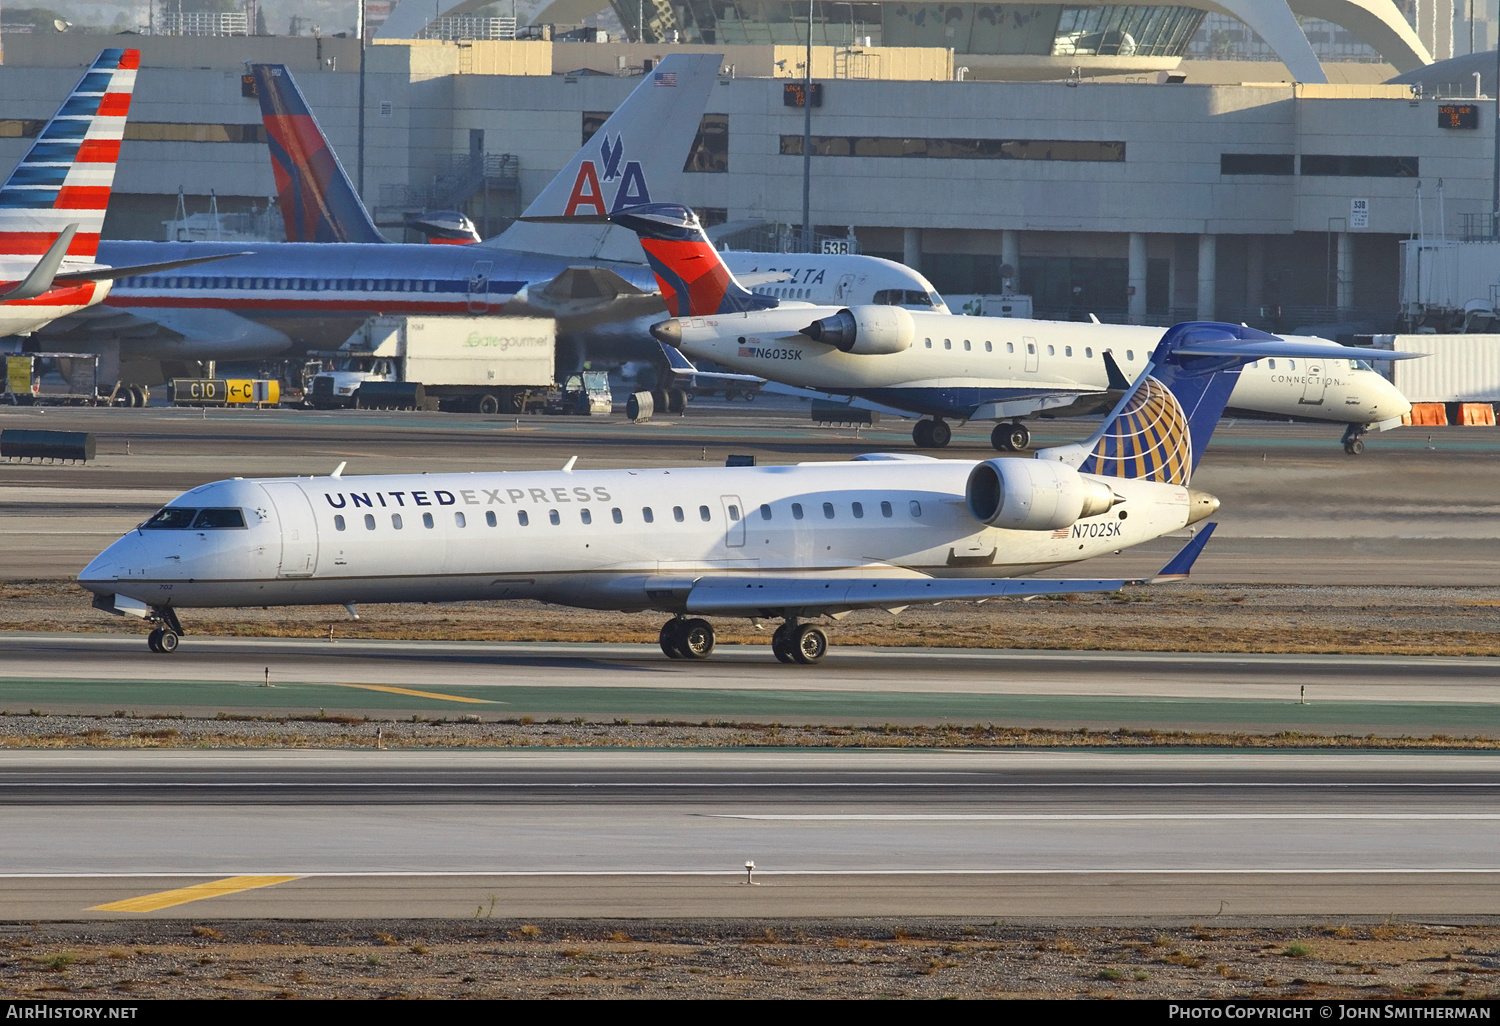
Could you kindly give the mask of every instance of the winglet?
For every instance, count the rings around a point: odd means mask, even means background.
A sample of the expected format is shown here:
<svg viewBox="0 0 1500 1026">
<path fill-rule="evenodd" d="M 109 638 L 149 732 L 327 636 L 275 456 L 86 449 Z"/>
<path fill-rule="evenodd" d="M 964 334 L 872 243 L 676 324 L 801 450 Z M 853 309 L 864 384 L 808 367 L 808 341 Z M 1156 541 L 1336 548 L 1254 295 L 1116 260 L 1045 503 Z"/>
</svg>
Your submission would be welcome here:
<svg viewBox="0 0 1500 1026">
<path fill-rule="evenodd" d="M 14 289 L 0 297 L 0 302 L 13 302 L 32 299 L 42 296 L 51 289 L 62 262 L 80 226 L 77 222 L 67 225 L 22 282 Z"/>
<path fill-rule="evenodd" d="M 671 370 L 676 374 L 691 374 L 696 372 L 696 367 L 682 352 L 673 346 L 661 341 L 658 342 Z"/>
<path fill-rule="evenodd" d="M 1139 583 L 1168 583 L 1181 581 L 1187 579 L 1192 567 L 1215 530 L 1217 524 L 1211 521 L 1203 527 L 1162 569 L 1155 577 Z"/>
<path fill-rule="evenodd" d="M 1109 350 L 1103 350 L 1102 355 L 1107 374 L 1108 388 L 1113 391 L 1128 391 L 1131 386 L 1131 382 L 1125 375 Z"/>
</svg>

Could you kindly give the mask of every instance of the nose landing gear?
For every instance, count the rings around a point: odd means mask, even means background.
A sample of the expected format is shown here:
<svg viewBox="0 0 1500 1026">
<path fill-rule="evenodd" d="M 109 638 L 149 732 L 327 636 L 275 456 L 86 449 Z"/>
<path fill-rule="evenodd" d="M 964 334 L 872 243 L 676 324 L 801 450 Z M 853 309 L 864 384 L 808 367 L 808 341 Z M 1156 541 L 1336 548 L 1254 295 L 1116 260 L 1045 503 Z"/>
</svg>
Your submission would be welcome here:
<svg viewBox="0 0 1500 1026">
<path fill-rule="evenodd" d="M 169 606 L 152 607 L 148 619 L 157 625 L 148 636 L 148 646 L 152 652 L 160 654 L 172 654 L 177 650 L 182 636 L 186 633 L 173 608 Z"/>
<path fill-rule="evenodd" d="M 1365 444 L 1361 437 L 1368 432 L 1368 425 L 1349 424 L 1346 428 L 1342 437 L 1343 448 L 1346 454 L 1357 456 L 1362 454 L 1365 449 Z"/>
</svg>

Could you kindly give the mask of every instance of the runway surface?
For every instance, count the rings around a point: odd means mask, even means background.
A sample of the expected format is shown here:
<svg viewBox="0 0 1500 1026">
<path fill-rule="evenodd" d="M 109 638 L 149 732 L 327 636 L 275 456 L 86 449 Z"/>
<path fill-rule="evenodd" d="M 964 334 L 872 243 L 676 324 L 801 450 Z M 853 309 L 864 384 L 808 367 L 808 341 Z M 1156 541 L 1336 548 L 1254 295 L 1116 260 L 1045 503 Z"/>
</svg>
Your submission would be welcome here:
<svg viewBox="0 0 1500 1026">
<path fill-rule="evenodd" d="M 803 723 L 984 722 L 1015 726 L 1268 731 L 1295 730 L 1363 735 L 1500 735 L 1500 681 L 1493 661 L 1484 658 L 1270 655 L 838 648 L 817 667 L 782 666 L 761 646 L 722 646 L 704 663 L 669 662 L 654 646 L 611 644 L 481 643 L 188 638 L 171 658 L 150 654 L 138 636 L 4 634 L 7 656 L 0 668 L 0 711 L 214 715 L 221 712 L 265 715 L 335 713 L 383 718 L 476 715 L 489 719 L 589 716 Z"/>
<path fill-rule="evenodd" d="M 1489 915 L 1500 911 L 1500 757 L 1485 755 L 1160 754 L 905 752 L 613 752 L 454 753 L 210 752 L 1 752 L 0 908 L 8 920 L 148 915 L 191 918 L 502 916 L 970 915 L 983 917 L 1324 914 Z M 745 861 L 755 861 L 756 886 L 745 886 Z"/>
</svg>

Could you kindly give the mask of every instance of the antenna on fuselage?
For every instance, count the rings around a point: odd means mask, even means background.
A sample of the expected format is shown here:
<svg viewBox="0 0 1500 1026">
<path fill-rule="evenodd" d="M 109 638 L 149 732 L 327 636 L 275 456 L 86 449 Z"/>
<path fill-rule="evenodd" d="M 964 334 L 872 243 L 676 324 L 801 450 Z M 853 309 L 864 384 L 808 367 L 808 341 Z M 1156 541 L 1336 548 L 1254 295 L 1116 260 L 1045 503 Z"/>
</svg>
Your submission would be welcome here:
<svg viewBox="0 0 1500 1026">
<path fill-rule="evenodd" d="M 578 455 L 573 455 L 562 468 L 562 472 L 567 473 L 571 473 L 578 459 Z"/>
<path fill-rule="evenodd" d="M 344 470 L 347 465 L 347 460 L 339 463 L 337 467 L 331 472 L 330 477 L 337 478 L 341 477 Z"/>
</svg>

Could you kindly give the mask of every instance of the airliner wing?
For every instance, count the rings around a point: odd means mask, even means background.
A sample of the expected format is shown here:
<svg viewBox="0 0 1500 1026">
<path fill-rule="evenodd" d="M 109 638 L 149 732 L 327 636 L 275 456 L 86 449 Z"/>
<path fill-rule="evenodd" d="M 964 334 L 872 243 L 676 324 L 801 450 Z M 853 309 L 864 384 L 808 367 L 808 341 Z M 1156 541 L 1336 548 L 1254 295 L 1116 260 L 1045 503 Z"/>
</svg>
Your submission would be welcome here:
<svg viewBox="0 0 1500 1026">
<path fill-rule="evenodd" d="M 256 255 L 251 251 L 210 255 L 155 263 L 116 267 L 100 266 L 83 270 L 63 272 L 55 275 L 54 281 L 65 282 L 115 280 L 123 278 L 157 273 L 236 257 Z"/>
<path fill-rule="evenodd" d="M 872 608 L 887 609 L 948 601 L 978 601 L 1006 597 L 1032 597 L 1057 594 L 1114 592 L 1129 584 L 1168 583 L 1186 579 L 1196 559 L 1206 545 L 1216 525 L 1208 523 L 1154 577 L 1145 579 L 929 578 L 862 578 L 831 576 L 784 578 L 749 575 L 706 576 L 694 581 L 685 598 L 685 610 L 689 613 L 750 616 L 810 616 Z"/>
<path fill-rule="evenodd" d="M 726 381 L 765 385 L 765 379 L 755 375 L 725 372 L 701 371 L 682 353 L 673 346 L 659 342 L 660 347 L 668 362 L 669 368 L 675 378 L 688 378 L 694 381 Z"/>
</svg>

